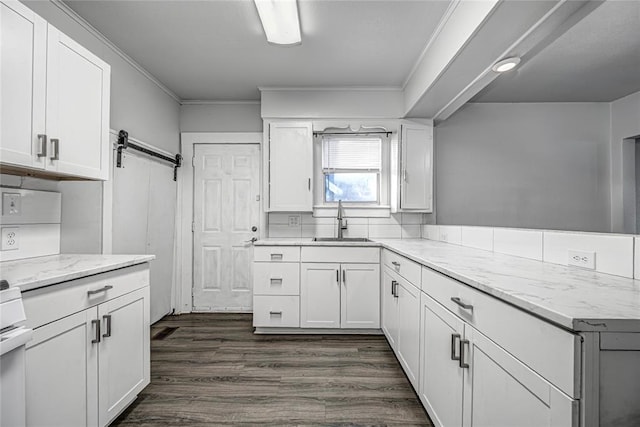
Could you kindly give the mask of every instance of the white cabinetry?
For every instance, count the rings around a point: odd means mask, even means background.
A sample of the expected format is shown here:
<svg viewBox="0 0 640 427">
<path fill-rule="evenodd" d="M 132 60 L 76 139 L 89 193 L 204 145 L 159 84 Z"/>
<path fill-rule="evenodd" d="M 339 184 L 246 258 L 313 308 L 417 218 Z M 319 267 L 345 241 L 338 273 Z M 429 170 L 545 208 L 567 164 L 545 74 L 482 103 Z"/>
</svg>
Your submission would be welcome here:
<svg viewBox="0 0 640 427">
<path fill-rule="evenodd" d="M 26 292 L 23 296 L 29 326 L 34 328 L 34 338 L 26 347 L 26 372 L 27 426 L 49 425 L 63 426 L 78 425 L 107 425 L 134 400 L 138 393 L 150 382 L 149 294 L 149 265 L 140 265 Z"/>
<path fill-rule="evenodd" d="M 322 263 L 302 263 L 301 268 L 301 304 L 300 308 L 301 316 L 301 327 L 306 328 L 340 328 L 341 298 L 340 264 Z"/>
<path fill-rule="evenodd" d="M 19 2 L 1 2 L 0 9 L 2 48 L 1 54 L 0 97 L 2 105 L 0 112 L 0 162 L 6 171 L 18 173 L 23 173 L 36 170 L 45 175 L 107 180 L 109 175 L 109 132 L 110 66 L 39 17 Z"/>
<path fill-rule="evenodd" d="M 268 190 L 269 198 L 268 211 L 312 211 L 313 205 L 312 189 L 313 185 L 313 134 L 311 122 L 270 122 L 268 126 L 268 153 L 267 165 L 268 177 L 267 181 L 269 186 Z"/>
<path fill-rule="evenodd" d="M 399 163 L 398 171 L 399 175 L 399 199 L 398 206 L 401 211 L 432 212 L 433 190 L 433 126 L 413 123 L 402 123 L 399 141 L 399 153 L 398 157 Z"/>
</svg>

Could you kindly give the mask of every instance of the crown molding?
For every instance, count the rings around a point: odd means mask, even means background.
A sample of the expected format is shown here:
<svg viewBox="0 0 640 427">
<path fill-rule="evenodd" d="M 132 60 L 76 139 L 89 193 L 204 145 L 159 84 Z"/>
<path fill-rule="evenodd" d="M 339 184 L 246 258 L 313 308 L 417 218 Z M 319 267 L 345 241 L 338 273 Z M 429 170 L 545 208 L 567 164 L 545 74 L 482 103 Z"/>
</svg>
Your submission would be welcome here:
<svg viewBox="0 0 640 427">
<path fill-rule="evenodd" d="M 182 102 L 179 96 L 162 83 L 139 64 L 119 48 L 85 19 L 77 13 L 61 0 L 48 0 L 66 14 L 90 33 L 97 38 L 130 65 L 158 87 L 178 103 Z"/>
<path fill-rule="evenodd" d="M 182 100 L 181 103 L 183 105 L 259 105 L 261 104 L 260 100 L 221 100 L 219 101 L 215 100 Z"/>
</svg>

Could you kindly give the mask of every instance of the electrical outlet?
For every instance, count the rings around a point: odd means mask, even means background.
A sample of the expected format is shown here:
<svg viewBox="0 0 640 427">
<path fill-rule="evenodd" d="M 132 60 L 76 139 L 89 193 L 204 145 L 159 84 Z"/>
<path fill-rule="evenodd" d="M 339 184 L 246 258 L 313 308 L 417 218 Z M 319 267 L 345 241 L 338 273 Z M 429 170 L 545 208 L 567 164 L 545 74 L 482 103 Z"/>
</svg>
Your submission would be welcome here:
<svg viewBox="0 0 640 427">
<path fill-rule="evenodd" d="M 587 269 L 595 270 L 595 259 L 596 253 L 594 252 L 574 250 L 568 250 L 568 265 L 580 267 Z"/>
<path fill-rule="evenodd" d="M 1 235 L 2 241 L 1 246 L 1 250 L 5 251 L 8 250 L 15 250 L 19 249 L 19 227 L 6 227 L 1 229 Z"/>
<path fill-rule="evenodd" d="M 288 216 L 288 226 L 291 227 L 298 227 L 300 224 L 300 216 L 298 215 L 290 215 L 292 216 Z"/>
<path fill-rule="evenodd" d="M 17 193 L 2 192 L 2 215 L 21 215 L 21 194 Z"/>
</svg>

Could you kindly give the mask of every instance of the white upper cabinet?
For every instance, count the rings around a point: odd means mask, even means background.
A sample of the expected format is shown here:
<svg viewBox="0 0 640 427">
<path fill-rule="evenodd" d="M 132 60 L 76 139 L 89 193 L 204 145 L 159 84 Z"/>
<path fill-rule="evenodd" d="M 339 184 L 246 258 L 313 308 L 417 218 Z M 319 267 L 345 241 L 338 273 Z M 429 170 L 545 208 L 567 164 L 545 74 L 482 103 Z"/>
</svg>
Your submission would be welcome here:
<svg viewBox="0 0 640 427">
<path fill-rule="evenodd" d="M 26 171 L 37 170 L 44 175 L 106 180 L 109 176 L 109 124 L 110 66 L 56 29 L 19 2 L 1 2 L 0 7 L 1 30 L 0 111 L 0 163 L 10 170 Z"/>
<path fill-rule="evenodd" d="M 313 134 L 311 122 L 273 122 L 268 125 L 269 139 L 268 162 L 269 203 L 267 211 L 300 211 L 311 212 L 313 208 L 312 188 L 313 166 Z"/>
<path fill-rule="evenodd" d="M 424 212 L 432 212 L 433 186 L 433 126 L 410 123 L 402 123 L 401 128 L 399 146 L 399 206 L 400 210 Z"/>
</svg>

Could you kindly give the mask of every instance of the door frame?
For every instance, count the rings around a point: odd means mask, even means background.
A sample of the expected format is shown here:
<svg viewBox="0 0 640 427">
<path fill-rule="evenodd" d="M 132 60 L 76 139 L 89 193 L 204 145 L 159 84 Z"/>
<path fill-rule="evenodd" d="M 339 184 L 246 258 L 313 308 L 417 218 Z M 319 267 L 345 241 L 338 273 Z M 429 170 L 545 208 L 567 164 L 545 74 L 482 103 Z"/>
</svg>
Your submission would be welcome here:
<svg viewBox="0 0 640 427">
<path fill-rule="evenodd" d="M 180 183 L 177 196 L 178 204 L 176 223 L 179 224 L 176 241 L 176 257 L 179 261 L 175 271 L 178 286 L 175 287 L 175 310 L 176 314 L 192 312 L 193 261 L 193 236 L 192 232 L 193 212 L 193 202 L 194 172 L 193 159 L 196 144 L 257 144 L 259 148 L 259 158 L 262 159 L 262 152 L 263 132 L 182 132 L 180 142 L 183 159 L 182 167 L 178 169 Z M 260 206 L 259 235 L 261 239 L 265 237 L 266 216 L 261 202 Z M 260 160 L 259 181 L 260 200 L 263 200 L 263 164 Z"/>
</svg>

